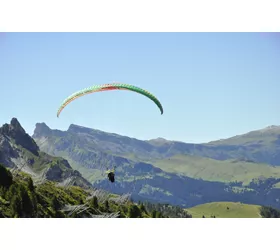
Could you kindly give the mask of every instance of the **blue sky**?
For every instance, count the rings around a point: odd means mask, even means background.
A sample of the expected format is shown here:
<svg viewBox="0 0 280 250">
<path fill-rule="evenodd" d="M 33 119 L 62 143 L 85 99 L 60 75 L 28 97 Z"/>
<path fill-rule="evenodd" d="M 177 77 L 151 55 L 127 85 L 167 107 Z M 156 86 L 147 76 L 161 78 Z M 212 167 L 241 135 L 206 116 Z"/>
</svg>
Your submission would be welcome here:
<svg viewBox="0 0 280 250">
<path fill-rule="evenodd" d="M 277 35 L 256 33 L 3 33 L 0 36 L 0 77 L 1 95 L 0 102 L 1 108 L 0 125 L 10 121 L 12 117 L 17 117 L 28 133 L 32 135 L 37 122 L 44 122 L 53 129 L 66 130 L 71 123 L 143 139 L 148 139 L 160 137 L 188 142 L 206 142 L 240 134 L 274 124 L 280 124 L 280 40 Z M 146 97 L 127 91 L 111 91 L 92 94 L 78 99 L 65 108 L 60 117 L 56 117 L 57 109 L 64 99 L 74 92 L 92 85 L 110 83 L 114 81 L 135 85 L 145 89 L 157 96 L 164 108 L 164 114 L 160 115 L 158 108 Z"/>
</svg>

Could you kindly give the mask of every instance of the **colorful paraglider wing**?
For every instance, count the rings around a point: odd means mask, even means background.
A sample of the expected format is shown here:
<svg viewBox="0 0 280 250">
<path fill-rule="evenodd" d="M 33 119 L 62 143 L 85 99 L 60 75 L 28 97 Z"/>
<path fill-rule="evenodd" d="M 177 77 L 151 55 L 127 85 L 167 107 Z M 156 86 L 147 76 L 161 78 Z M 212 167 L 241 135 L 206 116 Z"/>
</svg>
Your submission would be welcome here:
<svg viewBox="0 0 280 250">
<path fill-rule="evenodd" d="M 155 103 L 160 110 L 162 115 L 163 113 L 163 108 L 161 104 L 157 98 L 149 92 L 145 90 L 135 86 L 127 84 L 117 83 L 113 83 L 115 84 L 107 84 L 94 86 L 84 89 L 73 94 L 66 99 L 64 101 L 60 107 L 57 113 L 57 118 L 65 107 L 70 103 L 76 99 L 90 93 L 105 91 L 114 90 L 127 90 L 135 92 L 143 95 L 147 97 Z"/>
</svg>

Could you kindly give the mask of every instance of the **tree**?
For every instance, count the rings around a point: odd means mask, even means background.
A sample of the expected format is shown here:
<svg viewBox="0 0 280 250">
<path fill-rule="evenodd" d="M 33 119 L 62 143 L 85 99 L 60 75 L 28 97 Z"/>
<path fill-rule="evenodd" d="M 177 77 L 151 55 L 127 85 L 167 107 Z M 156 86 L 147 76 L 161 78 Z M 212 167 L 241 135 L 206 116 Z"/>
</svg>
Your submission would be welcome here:
<svg viewBox="0 0 280 250">
<path fill-rule="evenodd" d="M 163 217 L 161 212 L 157 211 L 156 214 L 156 218 L 162 218 Z"/>
<path fill-rule="evenodd" d="M 51 199 L 51 206 L 54 212 L 54 216 L 57 218 L 59 218 L 64 217 L 63 213 L 58 210 L 62 207 L 61 206 L 56 196 L 53 196 Z"/>
<path fill-rule="evenodd" d="M 6 191 L 6 189 L 4 187 L 0 186 L 0 196 L 3 196 L 4 198 Z"/>
<path fill-rule="evenodd" d="M 0 211 L 0 218 L 5 218 L 4 214 Z"/>
<path fill-rule="evenodd" d="M 56 211 L 60 209 L 60 204 L 57 198 L 55 197 L 57 196 L 53 196 L 51 200 L 51 206 L 54 211 Z"/>
<path fill-rule="evenodd" d="M 33 211 L 34 215 L 38 216 L 37 215 L 38 211 L 38 203 L 36 193 L 32 193 L 31 192 L 30 197 L 33 207 Z"/>
<path fill-rule="evenodd" d="M 104 206 L 105 204 L 105 208 L 108 213 L 109 210 L 109 204 L 108 200 L 106 200 Z"/>
<path fill-rule="evenodd" d="M 28 188 L 32 193 L 35 189 L 34 184 L 32 179 L 30 176 L 27 181 Z"/>
<path fill-rule="evenodd" d="M 33 204 L 28 193 L 28 192 L 25 187 L 21 185 L 20 188 L 20 193 L 22 201 L 22 208 L 24 216 L 28 216 L 29 217 L 33 215 L 34 209 Z"/>
<path fill-rule="evenodd" d="M 143 203 L 141 203 L 139 207 L 141 211 L 141 212 L 146 213 L 147 213 L 147 212 Z"/>
<path fill-rule="evenodd" d="M 141 212 L 139 208 L 137 207 L 139 206 L 137 206 L 133 204 L 134 205 L 129 206 L 128 213 L 128 217 L 131 218 L 137 218 L 141 217 Z"/>
<path fill-rule="evenodd" d="M 98 202 L 98 198 L 95 196 L 94 195 L 90 202 L 90 206 L 93 208 L 98 208 L 99 206 Z"/>
<path fill-rule="evenodd" d="M 12 185 L 13 181 L 13 177 L 10 171 L 7 169 L 1 164 L 0 165 L 0 186 L 5 187 L 3 188 L 8 188 Z"/>
<path fill-rule="evenodd" d="M 156 211 L 154 209 L 151 214 L 152 216 L 152 218 L 156 218 Z"/>
<path fill-rule="evenodd" d="M 275 209 L 271 207 L 262 206 L 260 210 L 260 213 L 263 218 L 280 218 L 280 210 L 276 209 Z"/>
<path fill-rule="evenodd" d="M 22 203 L 21 199 L 19 195 L 15 194 L 11 199 L 10 206 L 11 212 L 11 216 L 14 217 L 19 217 L 21 216 L 22 208 Z"/>
<path fill-rule="evenodd" d="M 5 199 L 7 200 L 11 200 L 13 197 L 14 196 L 17 194 L 18 190 L 18 185 L 15 183 L 11 185 L 8 190 L 5 194 Z"/>
</svg>

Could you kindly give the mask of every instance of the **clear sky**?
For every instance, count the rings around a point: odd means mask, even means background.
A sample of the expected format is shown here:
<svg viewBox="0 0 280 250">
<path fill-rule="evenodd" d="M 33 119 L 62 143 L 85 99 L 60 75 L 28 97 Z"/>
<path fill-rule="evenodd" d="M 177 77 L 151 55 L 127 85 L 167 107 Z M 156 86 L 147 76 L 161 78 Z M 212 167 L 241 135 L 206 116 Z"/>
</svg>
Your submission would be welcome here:
<svg viewBox="0 0 280 250">
<path fill-rule="evenodd" d="M 0 125 L 10 121 L 12 117 L 16 117 L 31 136 L 37 122 L 45 122 L 50 128 L 66 130 L 70 124 L 74 124 L 143 139 L 148 139 L 160 137 L 188 142 L 204 142 L 229 137 L 271 125 L 280 125 L 280 40 L 278 34 L 244 33 L 1 33 L 0 38 L 0 84 L 1 88 L 0 109 Z M 60 117 L 56 117 L 57 110 L 64 99 L 74 92 L 93 85 L 109 83 L 114 81 L 135 85 L 145 89 L 157 96 L 164 108 L 163 116 L 154 103 L 145 97 L 129 91 L 111 91 L 92 94 L 78 99 L 65 108 Z"/>
</svg>

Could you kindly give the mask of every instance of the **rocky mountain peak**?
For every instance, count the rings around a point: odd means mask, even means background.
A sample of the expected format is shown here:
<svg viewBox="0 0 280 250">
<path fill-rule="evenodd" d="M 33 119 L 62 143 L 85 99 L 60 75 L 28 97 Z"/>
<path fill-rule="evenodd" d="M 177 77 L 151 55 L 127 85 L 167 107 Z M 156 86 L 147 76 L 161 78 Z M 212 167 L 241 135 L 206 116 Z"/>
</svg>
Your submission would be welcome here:
<svg viewBox="0 0 280 250">
<path fill-rule="evenodd" d="M 90 133 L 96 130 L 89 128 L 88 128 L 81 126 L 73 124 L 71 124 L 68 129 L 67 132 L 80 133 Z"/>
<path fill-rule="evenodd" d="M 12 118 L 10 124 L 5 124 L 1 127 L 0 128 L 0 135 L 5 136 L 15 141 L 15 144 L 19 145 L 33 153 L 33 154 L 38 155 L 39 148 L 36 143 L 25 131 L 19 122 L 16 118 Z"/>
<path fill-rule="evenodd" d="M 36 123 L 34 132 L 33 137 L 44 136 L 50 135 L 52 132 L 52 131 L 44 122 L 42 123 Z"/>
</svg>

